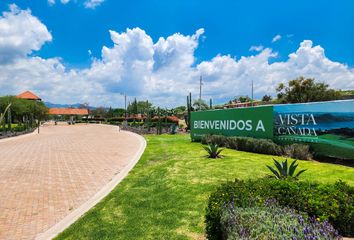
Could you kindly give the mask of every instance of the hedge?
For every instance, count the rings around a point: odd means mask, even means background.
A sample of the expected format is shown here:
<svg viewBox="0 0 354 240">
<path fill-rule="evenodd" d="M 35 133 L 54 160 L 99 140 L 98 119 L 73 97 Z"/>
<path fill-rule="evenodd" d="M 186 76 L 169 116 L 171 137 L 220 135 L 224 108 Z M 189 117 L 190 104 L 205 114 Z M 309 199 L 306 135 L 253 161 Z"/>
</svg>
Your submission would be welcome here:
<svg viewBox="0 0 354 240">
<path fill-rule="evenodd" d="M 249 152 L 281 156 L 284 155 L 292 158 L 306 160 L 311 159 L 312 155 L 308 146 L 300 144 L 294 144 L 285 146 L 281 146 L 275 143 L 269 139 L 259 139 L 248 137 L 229 137 L 221 135 L 206 135 L 202 137 L 201 142 L 204 144 L 216 144 L 221 147 L 225 147 L 237 150 Z"/>
<path fill-rule="evenodd" d="M 222 147 L 226 147 L 237 150 L 251 152 L 264 154 L 279 155 L 283 155 L 282 147 L 278 145 L 272 141 L 268 139 L 258 139 L 247 137 L 228 137 L 220 135 L 207 135 L 202 138 L 202 143 L 207 144 L 212 143 Z"/>
<path fill-rule="evenodd" d="M 305 212 L 310 216 L 318 217 L 321 220 L 328 220 L 343 236 L 354 236 L 354 188 L 341 181 L 339 181 L 334 184 L 322 184 L 299 181 L 283 180 L 278 180 L 267 178 L 262 178 L 255 180 L 236 180 L 233 182 L 228 182 L 221 185 L 215 192 L 210 195 L 206 212 L 205 220 L 207 238 L 213 240 L 222 239 L 222 229 L 220 219 L 222 212 L 222 208 L 225 203 L 232 202 L 239 207 L 262 206 L 267 199 L 276 199 L 279 205 L 290 207 L 300 212 Z"/>
</svg>

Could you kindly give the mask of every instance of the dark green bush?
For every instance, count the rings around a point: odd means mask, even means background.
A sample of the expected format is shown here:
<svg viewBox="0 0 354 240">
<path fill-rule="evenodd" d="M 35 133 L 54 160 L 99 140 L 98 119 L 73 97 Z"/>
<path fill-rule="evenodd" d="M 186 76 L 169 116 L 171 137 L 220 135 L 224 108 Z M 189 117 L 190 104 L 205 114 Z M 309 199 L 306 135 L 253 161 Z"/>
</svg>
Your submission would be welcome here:
<svg viewBox="0 0 354 240">
<path fill-rule="evenodd" d="M 262 206 L 267 199 L 276 199 L 280 206 L 287 206 L 295 209 L 301 212 L 305 212 L 310 216 L 314 216 L 323 220 L 328 219 L 331 224 L 344 236 L 354 236 L 354 188 L 341 181 L 334 184 L 322 184 L 299 181 L 293 181 L 285 180 L 281 181 L 267 178 L 262 179 L 241 181 L 237 180 L 223 184 L 210 196 L 207 207 L 205 220 L 206 224 L 206 233 L 208 238 L 213 240 L 222 239 L 222 230 L 220 222 L 222 207 L 225 203 L 232 202 L 239 207 Z"/>
<path fill-rule="evenodd" d="M 220 135 L 206 135 L 202 137 L 201 142 L 204 144 L 216 144 L 221 147 L 225 147 L 236 150 L 250 152 L 280 156 L 283 155 L 296 159 L 307 160 L 312 159 L 312 156 L 309 145 L 295 144 L 284 146 L 279 145 L 268 139 L 259 139 L 247 137 L 231 137 Z"/>
<path fill-rule="evenodd" d="M 284 146 L 284 153 L 285 155 L 295 159 L 309 160 L 312 159 L 312 155 L 310 151 L 310 147 L 308 145 L 298 144 L 294 144 L 290 145 Z"/>
<path fill-rule="evenodd" d="M 13 131 L 17 132 L 21 132 L 26 130 L 26 126 L 24 124 L 22 125 L 18 125 L 13 128 Z"/>
<path fill-rule="evenodd" d="M 216 144 L 221 147 L 229 147 L 228 144 L 228 138 L 230 137 L 226 137 L 221 135 L 205 135 L 204 137 L 203 135 L 201 142 L 204 144 Z"/>
<path fill-rule="evenodd" d="M 282 152 L 282 147 L 278 145 L 272 141 L 268 139 L 259 139 L 247 137 L 228 137 L 220 135 L 207 135 L 202 138 L 202 143 L 207 144 L 217 144 L 218 146 L 225 147 L 237 150 L 258 153 L 276 155 L 282 155 L 283 151 Z"/>
</svg>

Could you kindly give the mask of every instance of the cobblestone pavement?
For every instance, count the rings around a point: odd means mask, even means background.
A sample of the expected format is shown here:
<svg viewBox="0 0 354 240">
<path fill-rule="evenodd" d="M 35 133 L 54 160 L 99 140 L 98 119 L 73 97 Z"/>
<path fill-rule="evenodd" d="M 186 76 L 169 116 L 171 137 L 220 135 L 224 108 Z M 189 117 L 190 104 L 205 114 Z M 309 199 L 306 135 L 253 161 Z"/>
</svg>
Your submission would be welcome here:
<svg viewBox="0 0 354 240">
<path fill-rule="evenodd" d="M 39 234 L 48 229 L 90 198 L 111 180 L 120 170 L 126 166 L 139 147 L 139 138 L 125 132 L 118 132 L 117 127 L 97 125 L 60 125 L 56 126 L 45 126 L 40 129 L 40 134 L 36 134 L 0 141 L 0 239 L 33 239 Z"/>
</svg>

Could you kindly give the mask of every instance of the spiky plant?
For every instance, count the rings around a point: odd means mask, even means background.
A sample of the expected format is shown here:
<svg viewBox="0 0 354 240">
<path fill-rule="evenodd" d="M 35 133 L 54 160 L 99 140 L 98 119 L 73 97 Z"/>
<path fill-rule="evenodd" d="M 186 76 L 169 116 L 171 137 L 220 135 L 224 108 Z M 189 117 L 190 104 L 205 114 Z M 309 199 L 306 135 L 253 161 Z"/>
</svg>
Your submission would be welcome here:
<svg viewBox="0 0 354 240">
<path fill-rule="evenodd" d="M 297 179 L 301 174 L 307 170 L 308 169 L 304 169 L 297 172 L 297 174 L 295 174 L 295 172 L 298 166 L 298 164 L 296 164 L 297 160 L 294 160 L 289 166 L 286 158 L 285 161 L 280 162 L 275 159 L 272 160 L 274 160 L 274 164 L 276 168 L 270 167 L 272 166 L 267 165 L 267 167 L 273 174 L 275 178 L 280 179 L 285 179 L 290 178 Z"/>
<path fill-rule="evenodd" d="M 206 146 L 204 146 L 204 148 L 207 152 L 208 154 L 208 158 L 221 158 L 221 157 L 220 153 L 224 150 L 221 148 L 216 144 L 209 144 Z"/>
</svg>

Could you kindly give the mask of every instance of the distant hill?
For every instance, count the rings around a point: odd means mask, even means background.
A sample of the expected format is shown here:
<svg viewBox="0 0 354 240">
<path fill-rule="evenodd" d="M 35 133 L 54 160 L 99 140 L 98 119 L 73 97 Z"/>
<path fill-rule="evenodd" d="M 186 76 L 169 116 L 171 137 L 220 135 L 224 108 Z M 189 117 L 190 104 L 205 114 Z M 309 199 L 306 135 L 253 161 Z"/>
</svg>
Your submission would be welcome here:
<svg viewBox="0 0 354 240">
<path fill-rule="evenodd" d="M 59 104 L 48 102 L 44 102 L 45 105 L 49 108 L 76 108 L 80 107 L 81 104 L 80 103 L 70 104 Z M 96 109 L 96 107 L 90 106 L 89 105 L 89 109 Z"/>
</svg>

